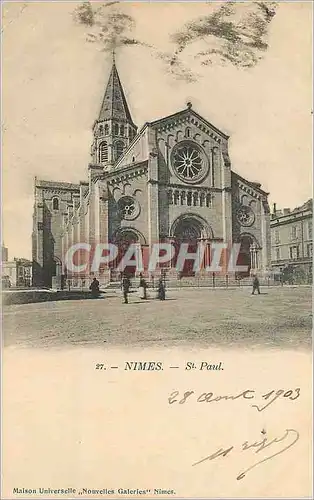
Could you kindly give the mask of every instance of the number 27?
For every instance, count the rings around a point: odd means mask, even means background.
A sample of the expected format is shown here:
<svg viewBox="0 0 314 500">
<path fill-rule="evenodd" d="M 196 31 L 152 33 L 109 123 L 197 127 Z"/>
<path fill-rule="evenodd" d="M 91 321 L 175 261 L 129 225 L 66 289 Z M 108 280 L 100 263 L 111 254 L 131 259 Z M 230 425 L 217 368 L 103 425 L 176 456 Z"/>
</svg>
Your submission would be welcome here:
<svg viewBox="0 0 314 500">
<path fill-rule="evenodd" d="M 100 369 L 98 370 L 104 369 L 104 364 L 97 363 L 95 367 L 95 369 Z"/>
</svg>

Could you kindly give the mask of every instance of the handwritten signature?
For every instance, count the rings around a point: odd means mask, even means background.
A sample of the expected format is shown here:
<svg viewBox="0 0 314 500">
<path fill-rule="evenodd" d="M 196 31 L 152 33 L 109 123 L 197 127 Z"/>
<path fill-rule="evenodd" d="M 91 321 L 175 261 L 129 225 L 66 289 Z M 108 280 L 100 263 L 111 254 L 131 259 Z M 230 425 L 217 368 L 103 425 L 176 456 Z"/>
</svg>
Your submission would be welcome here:
<svg viewBox="0 0 314 500">
<path fill-rule="evenodd" d="M 283 453 L 293 446 L 298 440 L 300 436 L 298 431 L 294 429 L 286 429 L 284 435 L 280 437 L 276 437 L 270 440 L 265 436 L 261 441 L 257 441 L 250 444 L 246 440 L 242 445 L 240 451 L 254 450 L 256 454 L 267 448 L 272 447 L 276 443 L 284 443 L 285 441 L 285 446 L 272 454 L 266 457 L 255 463 L 242 472 L 240 472 L 236 479 L 239 480 L 243 479 L 249 471 L 261 464 Z M 214 453 L 192 464 L 192 466 L 196 466 L 204 462 L 209 460 L 213 460 L 219 457 L 225 457 L 230 454 L 235 448 L 232 444 L 232 446 L 225 448 L 226 449 L 221 448 Z M 266 430 L 261 430 L 262 434 L 266 434 Z M 293 440 L 287 444 L 291 437 Z"/>
<path fill-rule="evenodd" d="M 258 396 L 255 390 L 251 389 L 247 389 L 239 393 L 220 396 L 220 395 L 215 396 L 213 392 L 203 393 L 198 396 L 198 398 L 194 391 L 186 391 L 180 394 L 180 391 L 174 391 L 168 398 L 169 405 L 174 403 L 183 404 L 193 396 L 196 400 L 197 403 L 209 403 L 218 402 L 224 400 L 231 400 L 233 401 L 238 399 L 253 400 Z M 261 398 L 268 403 L 259 405 L 255 404 L 251 404 L 252 407 L 257 409 L 258 412 L 261 412 L 267 408 L 279 398 L 281 397 L 288 400 L 294 401 L 300 397 L 300 388 L 293 389 L 284 389 L 272 390 L 259 396 Z"/>
</svg>

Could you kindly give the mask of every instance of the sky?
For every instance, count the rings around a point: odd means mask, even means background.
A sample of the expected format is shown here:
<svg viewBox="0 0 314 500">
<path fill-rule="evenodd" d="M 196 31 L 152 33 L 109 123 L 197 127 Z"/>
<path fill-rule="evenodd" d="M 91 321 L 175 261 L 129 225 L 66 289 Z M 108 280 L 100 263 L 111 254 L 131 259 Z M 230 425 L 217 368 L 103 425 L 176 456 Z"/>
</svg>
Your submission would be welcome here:
<svg viewBox="0 0 314 500">
<path fill-rule="evenodd" d="M 194 84 L 176 80 L 166 71 L 162 61 L 156 58 L 144 47 L 124 48 L 116 52 L 116 63 L 134 121 L 139 127 L 144 123 L 176 112 L 186 107 L 187 101 L 191 101 L 195 110 L 218 128 L 230 136 L 229 149 L 233 170 L 249 180 L 260 182 L 265 190 L 270 193 L 269 200 L 279 208 L 299 206 L 312 197 L 312 3 L 301 2 L 281 4 L 270 26 L 269 49 L 256 67 L 245 70 L 229 66 L 213 65 L 202 68 L 193 57 L 193 51 L 187 51 L 187 61 L 199 76 Z M 2 29 L 2 212 L 3 224 L 2 239 L 9 251 L 9 257 L 31 257 L 31 242 L 34 184 L 34 178 L 75 183 L 86 179 L 92 140 L 92 125 L 98 114 L 111 66 L 111 58 L 96 45 L 86 42 L 86 30 L 73 22 L 72 13 L 77 4 L 68 2 L 11 3 L 6 1 L 3 8 Z M 136 20 L 136 35 L 163 50 L 169 49 L 169 34 L 193 17 L 208 11 L 208 5 L 200 2 L 125 3 L 125 8 Z"/>
</svg>

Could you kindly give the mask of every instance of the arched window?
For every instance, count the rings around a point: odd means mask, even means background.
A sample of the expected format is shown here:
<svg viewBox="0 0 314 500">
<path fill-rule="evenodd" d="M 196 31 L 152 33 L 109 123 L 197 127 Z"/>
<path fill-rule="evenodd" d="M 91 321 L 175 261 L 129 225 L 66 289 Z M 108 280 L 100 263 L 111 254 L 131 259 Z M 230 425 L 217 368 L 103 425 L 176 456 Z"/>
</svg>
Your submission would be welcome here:
<svg viewBox="0 0 314 500">
<path fill-rule="evenodd" d="M 125 130 L 124 125 L 121 125 L 120 128 L 120 135 L 123 136 L 124 136 Z"/>
<path fill-rule="evenodd" d="M 192 136 L 191 135 L 191 129 L 187 127 L 185 132 L 185 136 L 188 137 Z"/>
<path fill-rule="evenodd" d="M 105 129 L 105 135 L 108 135 L 109 133 L 109 126 L 106 122 L 105 126 L 104 131 Z"/>
<path fill-rule="evenodd" d="M 53 210 L 59 210 L 59 199 L 55 197 L 54 199 L 53 197 Z"/>
<path fill-rule="evenodd" d="M 115 144 L 114 150 L 115 152 L 115 160 L 116 162 L 123 153 L 124 149 L 124 143 L 121 141 L 117 141 Z"/>
<path fill-rule="evenodd" d="M 103 135 L 103 127 L 101 124 L 99 127 L 99 134 L 100 136 Z"/>
<path fill-rule="evenodd" d="M 115 124 L 114 131 L 115 135 L 119 135 L 119 125 L 117 124 Z"/>
<path fill-rule="evenodd" d="M 105 141 L 101 143 L 99 147 L 99 159 L 100 163 L 103 163 L 107 161 L 108 159 L 108 146 L 106 141 Z"/>
</svg>

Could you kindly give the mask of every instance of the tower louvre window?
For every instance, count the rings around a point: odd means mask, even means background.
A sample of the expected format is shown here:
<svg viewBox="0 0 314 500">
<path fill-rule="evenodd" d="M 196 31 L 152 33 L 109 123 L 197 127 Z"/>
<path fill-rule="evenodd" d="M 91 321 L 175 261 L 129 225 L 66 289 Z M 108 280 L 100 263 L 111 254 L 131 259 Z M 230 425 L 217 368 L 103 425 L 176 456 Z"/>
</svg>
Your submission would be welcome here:
<svg viewBox="0 0 314 500">
<path fill-rule="evenodd" d="M 53 197 L 53 210 L 59 210 L 59 199 L 55 197 L 54 199 Z"/>
<path fill-rule="evenodd" d="M 130 128 L 129 137 L 130 135 L 130 140 L 132 141 L 136 135 L 136 131 L 135 130 Z"/>
<path fill-rule="evenodd" d="M 104 127 L 105 135 L 109 134 L 109 125 L 107 124 L 106 123 Z"/>
<path fill-rule="evenodd" d="M 107 161 L 108 159 L 108 146 L 106 141 L 105 141 L 101 143 L 99 149 L 99 157 L 100 163 L 103 163 Z"/>
<path fill-rule="evenodd" d="M 117 141 L 115 144 L 115 149 L 114 147 L 115 155 L 116 162 L 123 153 L 124 149 L 124 143 L 121 141 Z"/>
<path fill-rule="evenodd" d="M 121 125 L 120 128 L 120 135 L 123 136 L 124 136 L 125 130 L 124 125 Z"/>
<path fill-rule="evenodd" d="M 103 135 L 103 127 L 101 124 L 99 127 L 99 135 Z"/>
<path fill-rule="evenodd" d="M 115 123 L 114 130 L 115 135 L 119 135 L 119 126 L 120 125 L 116 124 Z"/>
</svg>

